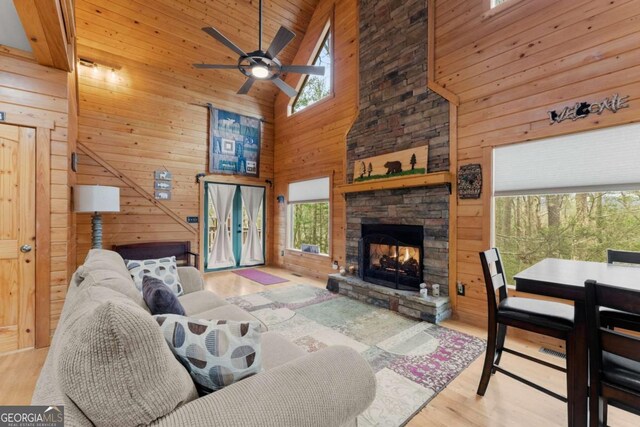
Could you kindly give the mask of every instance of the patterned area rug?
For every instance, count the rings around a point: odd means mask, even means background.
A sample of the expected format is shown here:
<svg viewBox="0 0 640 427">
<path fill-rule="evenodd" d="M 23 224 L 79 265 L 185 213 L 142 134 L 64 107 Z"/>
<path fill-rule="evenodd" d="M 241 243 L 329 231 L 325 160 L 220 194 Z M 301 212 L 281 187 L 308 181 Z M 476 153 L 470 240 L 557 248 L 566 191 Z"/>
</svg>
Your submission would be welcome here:
<svg viewBox="0 0 640 427">
<path fill-rule="evenodd" d="M 228 299 L 232 303 L 248 311 L 268 325 L 269 330 L 278 332 L 308 352 L 314 352 L 331 345 L 344 345 L 354 348 L 371 364 L 377 379 L 377 397 L 369 409 L 359 417 L 358 427 L 371 426 L 391 427 L 404 425 L 485 350 L 485 344 L 483 340 L 440 326 L 414 320 L 385 309 L 379 308 L 311 286 L 298 285 L 291 287 Z"/>
</svg>

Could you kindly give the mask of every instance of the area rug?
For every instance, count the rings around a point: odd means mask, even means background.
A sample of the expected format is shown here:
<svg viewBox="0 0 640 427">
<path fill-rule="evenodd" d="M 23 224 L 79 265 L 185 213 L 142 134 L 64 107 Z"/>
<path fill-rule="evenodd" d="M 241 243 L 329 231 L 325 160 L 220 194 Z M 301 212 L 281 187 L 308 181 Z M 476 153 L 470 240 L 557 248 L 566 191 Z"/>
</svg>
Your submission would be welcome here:
<svg viewBox="0 0 640 427">
<path fill-rule="evenodd" d="M 234 271 L 235 274 L 239 275 L 248 279 L 254 281 L 263 285 L 270 285 L 288 282 L 288 280 L 256 269 L 246 269 Z"/>
<path fill-rule="evenodd" d="M 266 324 L 270 331 L 278 332 L 308 352 L 314 352 L 331 345 L 345 345 L 355 349 L 368 361 L 376 374 L 377 382 L 377 396 L 372 406 L 359 417 L 357 426 L 403 426 L 485 350 L 485 342 L 480 339 L 443 327 L 405 317 L 397 313 L 370 305 L 311 286 L 298 285 L 229 299 L 227 300 L 250 312 Z"/>
</svg>

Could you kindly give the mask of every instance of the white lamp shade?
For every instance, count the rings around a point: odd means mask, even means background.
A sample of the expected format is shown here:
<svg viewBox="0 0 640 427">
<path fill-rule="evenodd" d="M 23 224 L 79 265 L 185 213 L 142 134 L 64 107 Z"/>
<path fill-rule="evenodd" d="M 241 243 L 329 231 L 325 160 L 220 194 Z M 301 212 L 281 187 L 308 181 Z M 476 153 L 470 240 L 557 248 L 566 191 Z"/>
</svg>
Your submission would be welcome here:
<svg viewBox="0 0 640 427">
<path fill-rule="evenodd" d="M 74 212 L 120 212 L 120 191 L 119 187 L 96 186 L 88 185 L 79 185 L 74 187 Z"/>
</svg>

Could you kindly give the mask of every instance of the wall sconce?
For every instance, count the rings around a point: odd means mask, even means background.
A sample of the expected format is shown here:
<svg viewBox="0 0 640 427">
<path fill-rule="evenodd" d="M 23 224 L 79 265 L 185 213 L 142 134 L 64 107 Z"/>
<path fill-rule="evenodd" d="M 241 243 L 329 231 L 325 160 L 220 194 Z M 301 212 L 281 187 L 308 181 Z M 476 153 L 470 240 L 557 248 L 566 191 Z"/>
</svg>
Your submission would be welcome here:
<svg viewBox="0 0 640 427">
<path fill-rule="evenodd" d="M 96 78 L 102 75 L 103 79 L 113 82 L 117 81 L 117 76 L 116 72 L 122 68 L 117 65 L 102 62 L 98 62 L 88 58 L 81 57 L 78 59 L 78 63 L 80 66 L 88 68 L 92 70 L 92 76 Z"/>
<path fill-rule="evenodd" d="M 285 203 L 285 199 L 284 195 L 278 195 L 277 198 L 277 200 L 279 204 L 283 204 Z"/>
</svg>

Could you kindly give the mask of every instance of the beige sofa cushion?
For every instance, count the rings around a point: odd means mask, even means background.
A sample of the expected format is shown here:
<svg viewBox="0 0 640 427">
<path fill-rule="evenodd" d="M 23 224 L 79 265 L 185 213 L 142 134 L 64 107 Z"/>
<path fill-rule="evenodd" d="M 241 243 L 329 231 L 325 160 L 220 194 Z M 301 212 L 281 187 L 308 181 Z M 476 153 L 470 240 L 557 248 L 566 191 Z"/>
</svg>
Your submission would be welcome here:
<svg viewBox="0 0 640 427">
<path fill-rule="evenodd" d="M 262 334 L 262 356 L 263 366 L 265 370 L 269 370 L 289 362 L 295 359 L 305 356 L 307 353 L 301 348 L 297 346 L 280 334 L 273 332 L 266 332 Z"/>
<path fill-rule="evenodd" d="M 57 370 L 57 376 L 62 390 L 96 426 L 134 425 L 146 424 L 169 413 L 179 406 L 196 398 L 197 394 L 193 382 L 185 369 L 175 358 L 166 344 L 157 324 L 150 315 L 132 302 L 122 301 L 115 291 L 100 287 L 90 287 L 86 292 L 94 297 L 98 294 L 111 292 L 111 297 L 73 325 L 73 333 L 65 333 L 64 342 L 60 342 Z"/>
<path fill-rule="evenodd" d="M 228 305 L 226 301 L 212 292 L 204 290 L 201 290 L 182 295 L 183 296 L 177 297 L 185 310 L 187 316 L 193 316 L 198 317 L 195 315 L 221 306 Z"/>
<path fill-rule="evenodd" d="M 98 286 L 108 288 L 125 295 L 138 305 L 148 311 L 148 309 L 140 292 L 136 287 L 132 280 L 125 278 L 118 272 L 111 270 L 93 270 L 87 274 L 82 282 L 78 286 L 83 289 L 93 286 Z"/>
<path fill-rule="evenodd" d="M 122 257 L 117 253 L 112 251 L 100 249 L 91 249 L 86 257 L 83 265 L 78 268 L 76 274 L 80 279 L 84 279 L 91 272 L 95 270 L 111 270 L 121 275 L 125 278 L 132 280 L 129 272 Z"/>
<path fill-rule="evenodd" d="M 192 317 L 205 320 L 225 320 L 240 321 L 259 322 L 261 325 L 261 330 L 265 333 L 268 329 L 266 325 L 248 312 L 242 309 L 237 306 L 228 304 L 200 313 L 190 316 Z"/>
</svg>

